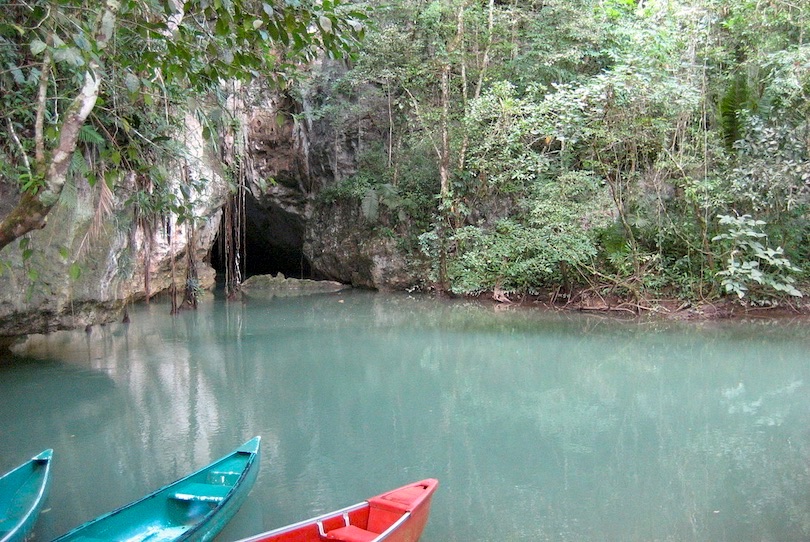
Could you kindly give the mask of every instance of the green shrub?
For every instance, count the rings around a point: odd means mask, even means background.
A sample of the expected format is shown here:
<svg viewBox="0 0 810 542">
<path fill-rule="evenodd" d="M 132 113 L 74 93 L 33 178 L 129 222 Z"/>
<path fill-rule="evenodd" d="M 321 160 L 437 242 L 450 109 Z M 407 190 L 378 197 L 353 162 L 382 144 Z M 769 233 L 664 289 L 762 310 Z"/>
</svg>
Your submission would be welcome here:
<svg viewBox="0 0 810 542">
<path fill-rule="evenodd" d="M 766 222 L 753 219 L 749 214 L 736 217 L 721 214 L 718 218 L 721 225 L 727 226 L 727 233 L 721 234 L 713 238 L 712 242 L 720 242 L 724 249 L 726 268 L 717 274 L 726 292 L 736 294 L 740 300 L 747 298 L 755 302 L 774 302 L 785 296 L 802 297 L 802 293 L 796 288 L 793 274 L 801 271 L 784 256 L 782 246 L 774 249 L 767 246 L 767 235 L 761 231 Z"/>
</svg>

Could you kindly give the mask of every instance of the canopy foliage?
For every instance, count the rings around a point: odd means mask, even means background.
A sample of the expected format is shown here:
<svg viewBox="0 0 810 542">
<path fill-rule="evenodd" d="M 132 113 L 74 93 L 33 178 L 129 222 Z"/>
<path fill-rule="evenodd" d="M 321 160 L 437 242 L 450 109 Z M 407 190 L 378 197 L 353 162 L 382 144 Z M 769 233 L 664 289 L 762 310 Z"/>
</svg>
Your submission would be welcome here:
<svg viewBox="0 0 810 542">
<path fill-rule="evenodd" d="M 78 168 L 90 173 L 91 183 L 101 174 L 111 186 L 118 171 L 124 170 L 152 177 L 151 159 L 169 149 L 174 120 L 228 82 L 261 79 L 271 86 L 282 87 L 294 79 L 297 66 L 323 52 L 331 56 L 346 56 L 365 32 L 366 12 L 341 0 L 308 1 L 304 0 L 188 0 L 107 0 L 100 2 L 85 0 L 3 0 L 0 4 L 0 84 L 5 91 L 0 99 L 0 123 L 4 127 L 0 139 L 1 177 L 16 180 L 21 193 L 16 207 L 0 222 L 0 249 L 32 229 L 45 227 L 48 212 L 57 201 L 68 174 Z"/>
<path fill-rule="evenodd" d="M 391 120 L 387 168 L 377 169 L 378 183 L 394 186 L 401 201 L 423 200 L 422 193 L 441 194 L 441 202 L 421 214 L 392 215 L 401 231 L 423 236 L 418 246 L 434 262 L 436 282 L 462 294 L 498 290 L 521 293 L 583 285 L 598 295 L 618 293 L 642 303 L 654 296 L 711 297 L 725 293 L 730 262 L 721 217 L 751 215 L 765 223 L 769 241 L 794 263 L 772 270 L 786 283 L 806 268 L 810 174 L 810 95 L 810 12 L 791 1 L 694 0 L 552 0 L 541 2 L 467 0 L 399 1 L 381 14 L 346 81 L 374 85 L 388 97 L 366 114 Z M 746 299 L 762 300 L 801 294 L 796 288 L 769 288 L 750 285 Z M 437 184 L 446 166 L 450 180 L 446 189 Z M 421 166 L 429 155 L 437 156 L 432 170 Z M 449 142 L 443 151 L 438 144 L 445 136 Z"/>
</svg>

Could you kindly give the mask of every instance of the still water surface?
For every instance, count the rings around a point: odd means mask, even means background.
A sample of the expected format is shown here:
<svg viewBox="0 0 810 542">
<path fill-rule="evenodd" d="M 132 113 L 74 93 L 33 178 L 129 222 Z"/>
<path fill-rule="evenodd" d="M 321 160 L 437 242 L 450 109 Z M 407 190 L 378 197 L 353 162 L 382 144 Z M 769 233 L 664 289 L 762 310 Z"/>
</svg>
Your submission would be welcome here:
<svg viewBox="0 0 810 542">
<path fill-rule="evenodd" d="M 441 481 L 423 541 L 786 541 L 810 539 L 810 324 L 804 322 L 665 323 L 519 310 L 496 311 L 484 304 L 363 292 L 230 303 L 213 300 L 173 318 L 162 303 L 132 310 L 132 322 L 30 339 L 0 361 L 0 473 L 45 448 L 55 448 L 54 478 L 49 502 L 34 535 L 45 542 L 84 521 L 130 501 L 221 456 L 254 435 L 262 435 L 262 469 L 251 496 L 217 541 L 232 540 L 341 507 L 411 481 L 434 476 Z"/>
</svg>

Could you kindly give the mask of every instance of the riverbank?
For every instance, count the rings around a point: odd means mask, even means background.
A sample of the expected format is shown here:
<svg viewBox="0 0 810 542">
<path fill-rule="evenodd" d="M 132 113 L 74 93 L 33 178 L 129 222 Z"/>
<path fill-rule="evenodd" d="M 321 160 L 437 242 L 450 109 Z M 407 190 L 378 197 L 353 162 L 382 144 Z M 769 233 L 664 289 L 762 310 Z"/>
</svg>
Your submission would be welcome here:
<svg viewBox="0 0 810 542">
<path fill-rule="evenodd" d="M 639 301 L 615 295 L 601 295 L 588 288 L 569 294 L 562 294 L 558 291 L 547 291 L 534 295 L 523 295 L 509 294 L 497 290 L 481 294 L 480 299 L 490 301 L 501 307 L 521 307 L 542 309 L 600 313 L 629 316 L 652 316 L 677 320 L 709 320 L 751 318 L 772 318 L 776 319 L 810 317 L 810 301 L 803 298 L 787 300 L 768 305 L 746 304 L 735 298 L 731 297 L 700 301 L 689 301 L 673 298 L 649 298 Z"/>
</svg>

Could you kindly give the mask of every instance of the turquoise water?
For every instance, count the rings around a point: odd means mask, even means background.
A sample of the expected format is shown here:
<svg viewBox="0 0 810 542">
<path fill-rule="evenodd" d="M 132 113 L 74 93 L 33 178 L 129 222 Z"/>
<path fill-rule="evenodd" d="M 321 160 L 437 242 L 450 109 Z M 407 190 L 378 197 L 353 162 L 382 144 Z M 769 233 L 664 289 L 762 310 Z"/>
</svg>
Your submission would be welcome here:
<svg viewBox="0 0 810 542">
<path fill-rule="evenodd" d="M 434 476 L 441 481 L 423 541 L 671 541 L 810 540 L 810 325 L 806 322 L 665 323 L 521 309 L 497 310 L 486 304 L 366 292 L 345 293 L 241 302 L 207 301 L 196 311 L 170 317 L 168 305 L 156 303 L 131 310 L 132 322 L 32 338 L 0 360 L 0 472 L 47 448 L 55 448 L 51 497 L 37 527 L 34 540 L 48 540 L 86 520 L 132 500 L 219 457 L 254 435 L 262 435 L 263 453 L 260 476 L 246 504 L 217 540 L 233 540 L 347 505 L 412 481 Z"/>
</svg>

